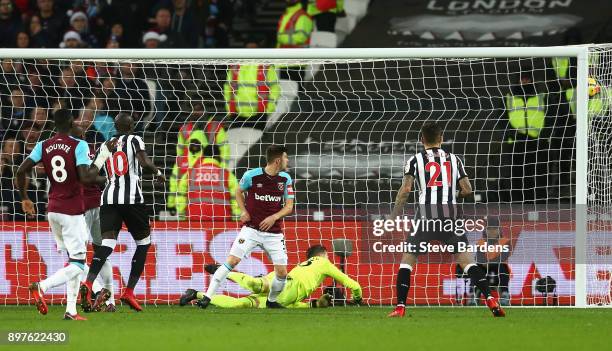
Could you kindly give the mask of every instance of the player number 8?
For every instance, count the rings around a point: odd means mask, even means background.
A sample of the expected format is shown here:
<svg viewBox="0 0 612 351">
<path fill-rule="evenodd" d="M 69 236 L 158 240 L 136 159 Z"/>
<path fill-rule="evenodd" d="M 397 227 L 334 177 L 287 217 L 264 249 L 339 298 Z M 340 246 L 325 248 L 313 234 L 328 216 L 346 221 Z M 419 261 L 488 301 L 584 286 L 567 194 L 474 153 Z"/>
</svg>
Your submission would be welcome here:
<svg viewBox="0 0 612 351">
<path fill-rule="evenodd" d="M 51 161 L 52 171 L 51 173 L 53 178 L 56 182 L 60 183 L 64 182 L 67 178 L 68 174 L 65 168 L 65 162 L 64 158 L 58 155 L 57 155 L 53 157 L 52 157 Z"/>
</svg>

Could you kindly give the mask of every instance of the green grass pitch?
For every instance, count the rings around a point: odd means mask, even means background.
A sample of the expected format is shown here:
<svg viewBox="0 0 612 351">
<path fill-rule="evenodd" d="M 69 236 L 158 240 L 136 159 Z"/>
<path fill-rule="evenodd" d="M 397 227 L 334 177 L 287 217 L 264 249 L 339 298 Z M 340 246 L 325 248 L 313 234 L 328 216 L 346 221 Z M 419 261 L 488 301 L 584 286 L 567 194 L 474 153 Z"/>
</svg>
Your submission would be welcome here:
<svg viewBox="0 0 612 351">
<path fill-rule="evenodd" d="M 133 312 L 124 307 L 114 314 L 104 313 L 87 314 L 88 322 L 62 321 L 63 306 L 52 306 L 47 316 L 40 316 L 33 307 L 0 307 L 0 331 L 65 330 L 69 332 L 69 345 L 8 346 L 0 344 L 0 350 L 80 350 L 84 351 L 109 350 L 283 350 L 328 350 L 332 348 L 346 350 L 388 350 L 392 348 L 406 350 L 604 350 L 610 347 L 610 332 L 612 328 L 612 309 L 524 308 L 507 309 L 507 318 L 492 318 L 487 308 L 425 308 L 410 308 L 404 319 L 390 319 L 385 316 L 392 308 L 361 307 L 302 310 L 226 310 L 215 308 L 201 310 L 190 306 L 182 308 L 173 306 L 147 307 L 140 313 Z"/>
</svg>

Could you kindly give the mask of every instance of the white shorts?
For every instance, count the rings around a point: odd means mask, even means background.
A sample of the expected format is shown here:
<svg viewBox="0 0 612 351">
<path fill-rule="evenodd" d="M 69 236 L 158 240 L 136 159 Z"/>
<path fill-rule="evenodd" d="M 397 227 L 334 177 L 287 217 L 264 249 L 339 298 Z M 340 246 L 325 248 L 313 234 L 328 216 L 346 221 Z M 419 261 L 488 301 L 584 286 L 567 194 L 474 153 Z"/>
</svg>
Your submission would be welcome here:
<svg viewBox="0 0 612 351">
<path fill-rule="evenodd" d="M 86 245 L 88 238 L 88 231 L 84 215 L 68 215 L 59 213 L 49 212 L 48 215 L 48 220 L 55 238 L 58 250 L 67 251 L 70 258 L 80 260 L 85 259 L 86 253 Z"/>
<path fill-rule="evenodd" d="M 102 241 L 100 225 L 100 209 L 98 206 L 97 208 L 93 208 L 86 211 L 84 215 L 87 228 L 90 235 L 91 242 L 95 245 L 100 246 L 102 245 Z"/>
<path fill-rule="evenodd" d="M 238 257 L 242 260 L 246 256 L 248 256 L 255 247 L 259 246 L 268 254 L 274 265 L 287 265 L 288 258 L 287 257 L 283 234 L 271 233 L 260 231 L 243 225 L 230 250 L 230 255 Z"/>
</svg>

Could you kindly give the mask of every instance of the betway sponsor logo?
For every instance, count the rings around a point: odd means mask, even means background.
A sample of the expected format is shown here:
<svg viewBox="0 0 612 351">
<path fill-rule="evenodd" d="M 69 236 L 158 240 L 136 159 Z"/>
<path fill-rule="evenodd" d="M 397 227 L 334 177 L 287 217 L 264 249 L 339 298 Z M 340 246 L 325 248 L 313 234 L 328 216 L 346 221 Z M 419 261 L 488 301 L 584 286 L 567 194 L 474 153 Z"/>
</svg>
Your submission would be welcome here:
<svg viewBox="0 0 612 351">
<path fill-rule="evenodd" d="M 273 202 L 280 202 L 281 200 L 281 196 L 263 195 L 258 195 L 256 192 L 255 194 L 255 199 L 260 201 Z"/>
</svg>

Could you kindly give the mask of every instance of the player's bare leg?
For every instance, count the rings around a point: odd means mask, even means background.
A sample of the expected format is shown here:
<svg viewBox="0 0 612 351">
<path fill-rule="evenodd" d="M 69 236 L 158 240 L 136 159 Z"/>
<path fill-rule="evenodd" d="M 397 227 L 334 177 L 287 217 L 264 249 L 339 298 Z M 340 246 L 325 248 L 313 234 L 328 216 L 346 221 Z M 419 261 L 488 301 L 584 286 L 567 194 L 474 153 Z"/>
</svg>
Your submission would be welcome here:
<svg viewBox="0 0 612 351">
<path fill-rule="evenodd" d="M 470 278 L 472 284 L 480 290 L 486 299 L 486 305 L 491 311 L 494 317 L 505 317 L 505 312 L 502 308 L 497 300 L 491 293 L 490 287 L 484 271 L 474 261 L 471 254 L 467 252 L 457 253 L 456 257 L 457 263 L 461 266 L 463 270 Z"/>
<path fill-rule="evenodd" d="M 396 282 L 397 300 L 397 305 L 395 309 L 387 317 L 404 317 L 405 313 L 405 306 L 410 286 L 410 276 L 413 269 L 417 261 L 417 257 L 413 254 L 408 253 L 404 253 L 401 260 L 399 270 L 397 276 Z"/>
<path fill-rule="evenodd" d="M 277 302 L 277 298 L 285 286 L 287 273 L 287 269 L 286 265 L 274 265 L 275 275 L 271 282 L 270 286 L 270 290 L 266 304 L 266 308 L 285 308 Z"/>
</svg>

